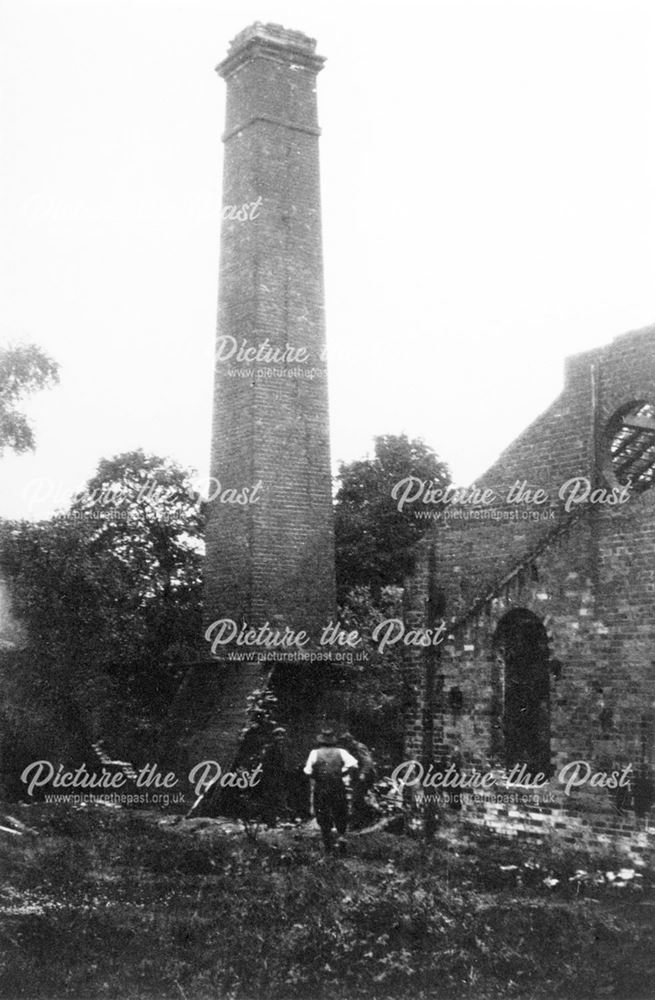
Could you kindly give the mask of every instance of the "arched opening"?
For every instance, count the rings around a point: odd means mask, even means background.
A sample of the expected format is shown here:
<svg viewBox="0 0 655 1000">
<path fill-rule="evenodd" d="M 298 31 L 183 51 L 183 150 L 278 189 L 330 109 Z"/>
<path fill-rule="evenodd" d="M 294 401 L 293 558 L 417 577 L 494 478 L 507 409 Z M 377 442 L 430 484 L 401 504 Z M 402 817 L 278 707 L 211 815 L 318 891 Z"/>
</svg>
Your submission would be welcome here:
<svg viewBox="0 0 655 1000">
<path fill-rule="evenodd" d="M 638 493 L 647 489 L 655 483 L 655 404 L 645 400 L 638 400 L 627 404 L 619 409 L 608 422 L 605 435 L 605 447 L 604 474 L 612 485 L 623 485 L 630 483 L 633 490 Z"/>
<path fill-rule="evenodd" d="M 494 637 L 494 649 L 501 662 L 503 751 L 507 767 L 525 764 L 529 774 L 536 775 L 539 771 L 549 776 L 551 772 L 550 747 L 550 680 L 548 639 L 544 626 L 538 617 L 526 609 L 516 609 L 507 613 L 500 621 Z"/>
</svg>

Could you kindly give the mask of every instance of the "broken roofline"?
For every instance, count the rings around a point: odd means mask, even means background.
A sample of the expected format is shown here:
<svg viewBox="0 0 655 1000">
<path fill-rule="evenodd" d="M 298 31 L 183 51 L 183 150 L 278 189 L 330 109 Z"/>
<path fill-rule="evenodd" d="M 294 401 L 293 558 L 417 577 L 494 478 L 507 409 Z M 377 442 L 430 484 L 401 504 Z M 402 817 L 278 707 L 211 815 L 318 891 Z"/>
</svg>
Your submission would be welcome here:
<svg viewBox="0 0 655 1000">
<path fill-rule="evenodd" d="M 539 475 L 546 469 L 541 485 L 551 490 L 558 477 L 552 475 L 556 467 L 561 478 L 563 468 L 573 474 L 573 465 L 585 466 L 595 484 L 601 477 L 611 479 L 614 471 L 602 453 L 604 444 L 609 448 L 607 437 L 613 423 L 628 405 L 655 399 L 655 325 L 619 335 L 605 345 L 566 358 L 564 384 L 561 394 L 503 450 L 496 461 L 474 484 L 478 489 L 506 487 L 518 476 Z M 585 505 L 568 512 L 560 508 L 557 523 L 545 531 L 535 533 L 526 539 L 524 552 L 507 561 L 495 580 L 485 579 L 479 585 L 480 594 L 471 601 L 465 613 L 451 617 L 449 628 L 455 634 L 477 617 L 517 579 L 525 572 L 536 573 L 536 560 L 554 543 L 567 537 L 576 524 L 582 521 L 591 508 Z M 576 426 L 570 449 L 561 457 L 552 455 L 552 443 L 559 435 L 562 418 Z M 433 548 L 438 559 L 440 534 L 444 529 L 444 523 L 437 521 L 434 528 L 415 547 L 416 553 Z M 525 448 L 536 451 L 532 464 L 520 456 Z M 640 362 L 642 355 L 652 359 L 652 368 Z M 650 441 L 640 450 L 640 456 L 651 452 Z M 646 476 L 642 488 L 651 485 L 652 477 Z M 449 524 L 445 530 L 456 531 L 459 525 Z M 484 566 L 468 567 L 484 573 Z M 503 554 L 499 546 L 499 561 Z"/>
</svg>

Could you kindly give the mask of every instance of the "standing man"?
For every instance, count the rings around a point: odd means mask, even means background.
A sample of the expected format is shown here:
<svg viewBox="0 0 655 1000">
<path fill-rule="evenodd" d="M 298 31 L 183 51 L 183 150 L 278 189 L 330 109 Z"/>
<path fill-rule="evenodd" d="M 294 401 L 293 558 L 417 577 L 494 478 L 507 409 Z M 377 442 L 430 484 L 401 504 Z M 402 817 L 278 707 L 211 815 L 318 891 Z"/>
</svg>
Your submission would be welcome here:
<svg viewBox="0 0 655 1000">
<path fill-rule="evenodd" d="M 332 830 L 336 826 L 337 834 L 337 846 L 341 854 L 345 852 L 345 835 L 348 818 L 348 807 L 344 777 L 358 768 L 357 760 L 343 748 L 337 746 L 337 739 L 333 730 L 327 729 L 321 732 L 317 739 L 318 747 L 311 751 L 304 768 L 304 773 L 310 777 L 310 814 L 316 818 L 320 828 L 326 852 L 330 853 L 333 847 Z"/>
</svg>

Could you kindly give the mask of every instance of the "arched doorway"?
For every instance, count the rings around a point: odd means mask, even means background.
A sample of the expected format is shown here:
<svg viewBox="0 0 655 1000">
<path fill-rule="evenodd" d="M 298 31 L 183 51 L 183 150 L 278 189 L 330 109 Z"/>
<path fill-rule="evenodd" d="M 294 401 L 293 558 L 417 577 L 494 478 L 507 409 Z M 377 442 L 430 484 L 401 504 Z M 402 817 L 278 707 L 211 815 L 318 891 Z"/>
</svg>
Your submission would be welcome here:
<svg viewBox="0 0 655 1000">
<path fill-rule="evenodd" d="M 538 617 L 526 609 L 516 609 L 507 613 L 499 622 L 494 638 L 494 649 L 502 664 L 502 727 L 505 764 L 511 767 L 517 764 L 526 765 L 527 771 L 534 776 L 539 772 L 551 775 L 550 748 L 550 688 L 548 639 L 544 626 Z"/>
</svg>

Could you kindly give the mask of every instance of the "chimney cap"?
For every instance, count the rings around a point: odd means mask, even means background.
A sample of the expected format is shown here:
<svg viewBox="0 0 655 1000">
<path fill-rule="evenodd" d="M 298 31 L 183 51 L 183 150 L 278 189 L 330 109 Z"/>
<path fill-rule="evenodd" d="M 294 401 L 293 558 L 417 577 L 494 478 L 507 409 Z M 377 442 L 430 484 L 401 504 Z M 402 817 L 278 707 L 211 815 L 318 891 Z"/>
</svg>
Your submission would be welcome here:
<svg viewBox="0 0 655 1000">
<path fill-rule="evenodd" d="M 286 62 L 291 63 L 319 72 L 323 66 L 325 58 L 316 54 L 316 40 L 301 32 L 285 28 L 279 24 L 255 22 L 236 35 L 229 45 L 227 57 L 216 67 L 217 71 L 223 78 L 227 78 L 240 66 L 256 55 L 263 55 Z"/>
</svg>

